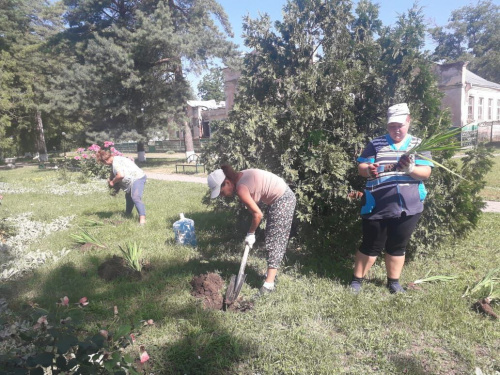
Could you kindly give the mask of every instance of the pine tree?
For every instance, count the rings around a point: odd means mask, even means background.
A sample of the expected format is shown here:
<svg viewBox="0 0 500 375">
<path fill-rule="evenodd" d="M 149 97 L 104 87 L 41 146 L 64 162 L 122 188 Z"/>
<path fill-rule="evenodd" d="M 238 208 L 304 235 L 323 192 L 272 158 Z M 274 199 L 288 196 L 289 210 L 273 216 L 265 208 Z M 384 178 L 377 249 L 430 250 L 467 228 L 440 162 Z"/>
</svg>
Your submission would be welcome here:
<svg viewBox="0 0 500 375">
<path fill-rule="evenodd" d="M 34 151 L 39 153 L 41 160 L 47 160 L 46 132 L 44 128 L 44 120 L 54 120 L 44 94 L 48 87 L 50 77 L 56 73 L 59 65 L 58 59 L 46 53 L 46 47 L 51 37 L 62 29 L 62 8 L 59 4 L 49 5 L 46 1 L 32 0 L 6 0 L 0 10 L 0 58 L 1 72 L 0 127 L 0 148 L 5 147 L 9 141 L 11 149 L 15 143 L 19 146 L 19 151 Z M 54 134 L 49 133 L 49 138 L 57 138 Z"/>
<path fill-rule="evenodd" d="M 89 125 L 89 130 L 110 132 L 116 138 L 125 132 L 135 131 L 143 142 L 148 139 L 148 130 L 166 126 L 169 119 L 176 116 L 183 123 L 187 101 L 192 95 L 189 84 L 184 76 L 187 71 L 200 71 L 206 67 L 209 60 L 215 57 L 225 58 L 235 53 L 235 46 L 225 39 L 231 32 L 227 17 L 218 3 L 213 0 L 153 1 L 149 2 L 131 1 L 104 2 L 96 0 L 68 0 L 69 11 L 65 14 L 69 27 L 65 34 L 67 43 L 73 43 L 78 63 L 67 68 L 60 76 L 53 97 L 65 110 L 82 113 Z M 219 30 L 214 16 L 224 29 Z"/>
<path fill-rule="evenodd" d="M 224 80 L 223 73 L 221 68 L 211 68 L 209 72 L 204 76 L 198 85 L 198 94 L 202 100 L 208 100 L 223 101 L 225 100 L 224 87 Z"/>
</svg>

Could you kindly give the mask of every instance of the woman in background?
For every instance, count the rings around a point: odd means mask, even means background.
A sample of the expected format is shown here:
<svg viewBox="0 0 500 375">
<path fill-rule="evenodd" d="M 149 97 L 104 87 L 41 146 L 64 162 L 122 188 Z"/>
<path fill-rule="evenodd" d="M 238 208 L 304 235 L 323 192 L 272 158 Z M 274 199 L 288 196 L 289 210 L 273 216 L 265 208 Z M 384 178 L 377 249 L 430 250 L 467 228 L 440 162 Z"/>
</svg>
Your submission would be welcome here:
<svg viewBox="0 0 500 375">
<path fill-rule="evenodd" d="M 109 152 L 104 150 L 99 150 L 96 154 L 97 161 L 104 164 L 112 167 L 112 178 L 108 179 L 108 183 L 110 187 L 119 187 L 125 191 L 126 207 L 125 213 L 130 216 L 134 207 L 135 206 L 139 215 L 139 224 L 144 225 L 146 221 L 146 215 L 145 206 L 142 199 L 146 181 L 146 174 L 131 160 L 122 156 L 116 156 Z"/>
</svg>

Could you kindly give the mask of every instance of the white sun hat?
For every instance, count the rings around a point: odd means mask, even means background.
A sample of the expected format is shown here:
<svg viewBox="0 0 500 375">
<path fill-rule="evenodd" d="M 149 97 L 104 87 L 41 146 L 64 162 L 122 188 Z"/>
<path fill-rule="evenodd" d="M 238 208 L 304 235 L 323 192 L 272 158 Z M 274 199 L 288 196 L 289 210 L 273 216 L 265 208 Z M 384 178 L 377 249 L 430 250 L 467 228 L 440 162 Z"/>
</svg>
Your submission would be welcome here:
<svg viewBox="0 0 500 375">
<path fill-rule="evenodd" d="M 407 103 L 399 103 L 388 108 L 387 115 L 387 123 L 400 123 L 404 124 L 406 121 L 407 117 L 410 113 Z"/>
<path fill-rule="evenodd" d="M 209 187 L 211 191 L 211 198 L 213 199 L 219 196 L 221 187 L 221 185 L 224 181 L 226 177 L 222 169 L 218 169 L 209 174 L 207 181 Z"/>
</svg>

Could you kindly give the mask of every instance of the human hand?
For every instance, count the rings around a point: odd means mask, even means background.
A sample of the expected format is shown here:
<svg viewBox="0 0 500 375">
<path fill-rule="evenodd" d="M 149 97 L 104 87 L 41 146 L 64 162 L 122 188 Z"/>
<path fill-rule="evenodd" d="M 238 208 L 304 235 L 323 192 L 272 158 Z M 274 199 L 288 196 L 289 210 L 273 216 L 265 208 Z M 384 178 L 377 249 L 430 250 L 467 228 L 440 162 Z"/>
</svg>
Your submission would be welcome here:
<svg viewBox="0 0 500 375">
<path fill-rule="evenodd" d="M 114 183 L 113 180 L 108 180 L 108 183 L 110 187 L 114 187 Z"/>
<path fill-rule="evenodd" d="M 406 154 L 402 156 L 401 157 L 398 162 L 398 170 L 403 172 L 407 174 L 411 174 L 412 173 L 415 166 L 415 159 L 414 154 L 406 155 Z"/>
<path fill-rule="evenodd" d="M 253 233 L 248 233 L 245 238 L 245 243 L 251 248 L 252 248 L 256 240 L 255 238 L 255 234 Z"/>
<path fill-rule="evenodd" d="M 378 170 L 379 164 L 377 163 L 373 163 L 368 165 L 367 171 L 369 179 L 370 178 L 378 178 Z"/>
</svg>

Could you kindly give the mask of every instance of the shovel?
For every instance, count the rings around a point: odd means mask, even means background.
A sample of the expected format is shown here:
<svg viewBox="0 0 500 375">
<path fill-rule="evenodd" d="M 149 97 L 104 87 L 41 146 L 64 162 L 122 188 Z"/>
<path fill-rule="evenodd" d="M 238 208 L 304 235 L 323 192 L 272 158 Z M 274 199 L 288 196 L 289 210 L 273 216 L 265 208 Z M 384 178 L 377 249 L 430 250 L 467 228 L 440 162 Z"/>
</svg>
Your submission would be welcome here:
<svg viewBox="0 0 500 375">
<path fill-rule="evenodd" d="M 250 248 L 248 244 L 245 247 L 244 253 L 242 259 L 241 264 L 238 275 L 232 275 L 230 281 L 229 285 L 226 292 L 225 301 L 225 305 L 230 305 L 234 303 L 238 296 L 245 281 L 247 275 L 244 273 Z"/>
</svg>

